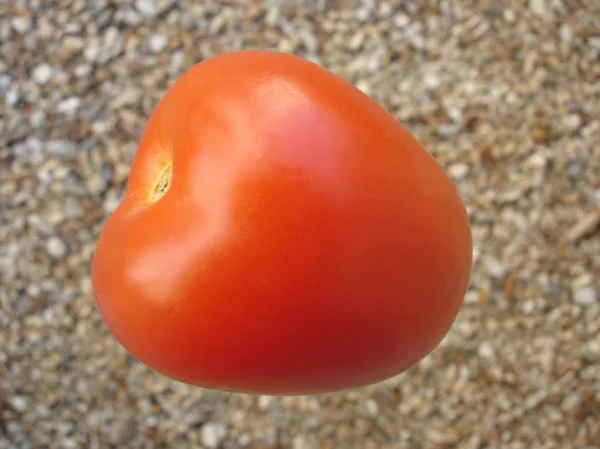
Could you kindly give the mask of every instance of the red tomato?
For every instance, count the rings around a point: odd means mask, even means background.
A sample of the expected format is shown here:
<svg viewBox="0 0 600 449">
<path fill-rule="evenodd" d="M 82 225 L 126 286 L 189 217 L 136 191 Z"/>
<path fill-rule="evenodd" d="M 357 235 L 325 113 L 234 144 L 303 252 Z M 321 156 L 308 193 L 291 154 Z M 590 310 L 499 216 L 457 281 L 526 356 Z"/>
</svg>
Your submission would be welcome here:
<svg viewBox="0 0 600 449">
<path fill-rule="evenodd" d="M 406 370 L 435 348 L 448 331 L 460 308 L 471 271 L 472 242 L 468 218 L 457 190 L 445 172 L 406 129 L 372 99 L 324 68 L 295 56 L 263 51 L 244 51 L 214 57 L 193 67 L 172 86 L 151 116 L 133 161 L 126 197 L 102 230 L 93 262 L 93 283 L 98 307 L 114 335 L 133 356 L 158 371 L 177 380 L 207 388 L 262 394 L 299 394 L 334 391 L 378 382 Z"/>
</svg>

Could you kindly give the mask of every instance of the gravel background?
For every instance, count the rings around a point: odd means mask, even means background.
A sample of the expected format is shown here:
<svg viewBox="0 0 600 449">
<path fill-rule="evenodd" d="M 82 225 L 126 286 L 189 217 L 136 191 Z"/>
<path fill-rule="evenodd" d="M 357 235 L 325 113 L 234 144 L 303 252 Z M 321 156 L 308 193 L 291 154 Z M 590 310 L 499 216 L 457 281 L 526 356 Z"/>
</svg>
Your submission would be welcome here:
<svg viewBox="0 0 600 449">
<path fill-rule="evenodd" d="M 600 448 L 600 0 L 369 1 L 357 4 L 347 1 L 160 1 L 4 0 L 0 8 L 0 448 L 136 448 L 173 447 L 277 449 L 424 448 Z M 245 48 L 272 48 L 310 58 L 346 77 L 387 107 L 421 139 L 455 179 L 470 212 L 475 243 L 473 279 L 463 308 L 450 334 L 431 356 L 398 378 L 364 389 L 319 397 L 275 398 L 224 394 L 196 389 L 165 379 L 128 357 L 109 334 L 94 306 L 89 271 L 95 242 L 104 221 L 115 208 L 125 189 L 129 163 L 149 114 L 167 87 L 192 64 L 218 53 Z"/>
</svg>

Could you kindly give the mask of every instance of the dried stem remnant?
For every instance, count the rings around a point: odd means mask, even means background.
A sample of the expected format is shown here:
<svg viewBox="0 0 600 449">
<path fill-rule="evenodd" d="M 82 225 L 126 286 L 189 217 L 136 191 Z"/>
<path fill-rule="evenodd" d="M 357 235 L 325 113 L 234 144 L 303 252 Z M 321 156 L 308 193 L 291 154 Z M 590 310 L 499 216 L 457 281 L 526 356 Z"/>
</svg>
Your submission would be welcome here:
<svg viewBox="0 0 600 449">
<path fill-rule="evenodd" d="M 162 198 L 169 188 L 171 184 L 172 178 L 172 165 L 169 164 L 164 170 L 161 175 L 151 195 L 151 201 L 155 202 Z"/>
</svg>

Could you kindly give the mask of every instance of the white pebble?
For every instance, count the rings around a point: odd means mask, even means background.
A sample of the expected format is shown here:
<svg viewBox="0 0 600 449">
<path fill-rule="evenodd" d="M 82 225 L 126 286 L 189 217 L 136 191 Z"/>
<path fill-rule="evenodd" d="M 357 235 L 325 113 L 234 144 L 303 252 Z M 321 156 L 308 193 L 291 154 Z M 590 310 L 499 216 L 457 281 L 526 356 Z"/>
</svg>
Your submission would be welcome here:
<svg viewBox="0 0 600 449">
<path fill-rule="evenodd" d="M 450 122 L 446 123 L 443 123 L 439 125 L 438 129 L 438 133 L 443 137 L 451 137 L 455 136 L 459 133 L 460 129 L 458 125 L 454 123 Z"/>
<path fill-rule="evenodd" d="M 529 7 L 530 9 L 535 15 L 542 16 L 545 14 L 546 8 L 545 0 L 529 0 Z"/>
<path fill-rule="evenodd" d="M 400 13 L 396 15 L 394 19 L 394 25 L 399 28 L 403 28 L 410 24 L 410 17 L 404 14 Z"/>
<path fill-rule="evenodd" d="M 451 178 L 459 180 L 464 178 L 467 174 L 469 170 L 469 166 L 467 164 L 463 163 L 456 163 L 449 166 L 448 170 L 448 174 L 449 174 Z"/>
<path fill-rule="evenodd" d="M 382 1 L 384 2 L 379 3 L 379 9 L 378 14 L 380 17 L 384 17 L 386 18 L 390 16 L 393 12 L 394 10 L 392 4 L 386 1 Z"/>
<path fill-rule="evenodd" d="M 251 438 L 249 434 L 247 433 L 243 433 L 238 437 L 238 441 L 240 445 L 244 447 L 249 445 L 251 441 Z"/>
<path fill-rule="evenodd" d="M 171 75 L 177 75 L 181 71 L 184 66 L 185 62 L 185 54 L 181 51 L 177 51 L 172 54 L 170 59 L 171 59 L 169 66 L 167 69 Z"/>
<path fill-rule="evenodd" d="M 433 90 L 438 88 L 441 84 L 441 80 L 439 75 L 435 73 L 431 72 L 427 72 L 429 73 L 426 73 L 423 79 L 424 84 L 426 88 Z"/>
<path fill-rule="evenodd" d="M 279 8 L 275 7 L 270 7 L 267 11 L 265 17 L 265 24 L 270 27 L 274 27 L 278 25 L 280 18 L 280 13 Z"/>
<path fill-rule="evenodd" d="M 57 108 L 58 112 L 70 115 L 77 111 L 81 104 L 81 99 L 77 97 L 73 96 L 65 99 L 59 103 Z"/>
<path fill-rule="evenodd" d="M 481 357 L 488 359 L 493 359 L 495 356 L 495 352 L 493 346 L 488 342 L 484 342 L 479 345 L 478 350 L 478 355 Z"/>
<path fill-rule="evenodd" d="M 84 51 L 84 57 L 87 61 L 91 62 L 96 61 L 99 55 L 100 51 L 100 44 L 98 39 L 94 39 L 89 41 Z"/>
<path fill-rule="evenodd" d="M 560 27 L 559 31 L 560 37 L 562 42 L 570 42 L 572 38 L 572 33 L 569 24 L 563 23 Z"/>
<path fill-rule="evenodd" d="M 26 397 L 20 396 L 16 396 L 12 398 L 12 405 L 16 411 L 20 412 L 24 412 L 26 410 L 28 401 Z"/>
<path fill-rule="evenodd" d="M 377 416 L 379 413 L 379 409 L 378 405 L 375 400 L 371 399 L 368 399 L 365 403 L 365 408 L 368 415 L 372 417 Z"/>
<path fill-rule="evenodd" d="M 54 69 L 50 64 L 44 63 L 37 66 L 33 69 L 32 76 L 35 82 L 39 85 L 43 85 L 47 84 L 51 80 L 54 75 Z"/>
<path fill-rule="evenodd" d="M 581 397 L 578 393 L 574 392 L 565 397 L 561 404 L 561 408 L 566 411 L 570 412 L 578 408 L 582 401 Z"/>
<path fill-rule="evenodd" d="M 544 154 L 534 153 L 527 161 L 527 163 L 531 166 L 535 168 L 542 168 L 546 167 L 547 163 L 547 159 L 545 155 Z"/>
<path fill-rule="evenodd" d="M 151 52 L 156 54 L 164 50 L 167 45 L 168 41 L 167 37 L 163 35 L 159 34 L 154 34 L 150 36 L 148 43 Z"/>
<path fill-rule="evenodd" d="M 67 247 L 64 241 L 59 238 L 55 236 L 48 239 L 47 243 L 46 248 L 49 254 L 53 257 L 57 259 L 63 258 L 67 252 Z"/>
<path fill-rule="evenodd" d="M 13 90 L 10 90 L 6 95 L 6 103 L 11 106 L 14 106 L 19 100 L 19 95 L 17 91 Z"/>
<path fill-rule="evenodd" d="M 371 18 L 371 10 L 366 7 L 361 7 L 363 8 L 359 8 L 356 12 L 356 18 L 361 22 L 366 22 L 370 20 Z"/>
<path fill-rule="evenodd" d="M 564 120 L 565 126 L 569 132 L 574 132 L 578 130 L 581 126 L 583 122 L 581 116 L 577 114 L 570 114 L 566 116 Z"/>
<path fill-rule="evenodd" d="M 579 304 L 588 306 L 597 303 L 597 292 L 593 286 L 585 286 L 579 288 L 575 290 L 573 294 L 575 302 Z"/>
<path fill-rule="evenodd" d="M 68 438 L 66 438 L 62 439 L 62 444 L 65 449 L 75 449 L 79 448 L 79 444 L 74 438 L 70 437 Z"/>
<path fill-rule="evenodd" d="M 473 305 L 478 303 L 480 299 L 480 293 L 474 290 L 470 290 L 465 294 L 464 301 L 467 304 Z"/>
<path fill-rule="evenodd" d="M 14 17 L 12 20 L 12 29 L 19 33 L 23 33 L 28 31 L 31 29 L 32 23 L 31 19 L 27 17 Z"/>
<path fill-rule="evenodd" d="M 307 449 L 308 447 L 304 437 L 300 435 L 299 435 L 293 438 L 292 447 L 294 449 Z"/>
<path fill-rule="evenodd" d="M 535 302 L 533 300 L 529 299 L 529 300 L 524 301 L 522 308 L 523 308 L 523 312 L 528 315 L 529 315 L 533 314 L 536 308 Z"/>
<path fill-rule="evenodd" d="M 450 118 L 455 122 L 462 122 L 463 120 L 463 112 L 461 108 L 457 105 L 452 104 L 454 105 L 447 105 L 446 108 L 447 113 Z"/>
<path fill-rule="evenodd" d="M 359 80 L 356 85 L 357 88 L 367 95 L 371 95 L 372 91 L 372 89 L 371 85 L 368 81 L 364 80 Z"/>
<path fill-rule="evenodd" d="M 504 277 L 505 273 L 505 269 L 502 263 L 495 259 L 489 259 L 486 264 L 487 272 L 489 276 L 495 279 L 500 279 Z"/>
<path fill-rule="evenodd" d="M 138 0 L 134 3 L 136 8 L 140 13 L 149 18 L 155 17 L 158 13 L 157 5 L 155 0 Z"/>
<path fill-rule="evenodd" d="M 105 213 L 110 214 L 114 212 L 118 207 L 119 206 L 121 201 L 120 199 L 116 197 L 107 196 L 103 204 L 103 209 Z"/>
<path fill-rule="evenodd" d="M 210 449 L 216 449 L 225 438 L 226 436 L 226 427 L 223 423 L 213 422 L 208 423 L 204 424 L 201 430 L 201 438 L 203 445 Z"/>
<path fill-rule="evenodd" d="M 90 75 L 92 70 L 92 69 L 91 65 L 87 64 L 83 63 L 85 64 L 80 64 L 76 66 L 74 71 L 75 75 L 79 78 L 84 78 Z"/>
<path fill-rule="evenodd" d="M 363 45 L 365 38 L 365 33 L 360 31 L 358 31 L 352 36 L 348 42 L 348 48 L 354 51 L 358 50 Z"/>
<path fill-rule="evenodd" d="M 598 37 L 590 37 L 588 40 L 590 47 L 597 49 L 600 49 L 600 38 Z"/>
<path fill-rule="evenodd" d="M 264 410 L 268 409 L 269 408 L 272 401 L 272 396 L 262 395 L 258 397 L 258 405 L 259 409 Z"/>
<path fill-rule="evenodd" d="M 118 14 L 118 17 L 125 23 L 130 26 L 134 26 L 139 25 L 140 21 L 140 20 L 139 16 L 137 12 L 131 9 L 121 9 Z"/>
</svg>

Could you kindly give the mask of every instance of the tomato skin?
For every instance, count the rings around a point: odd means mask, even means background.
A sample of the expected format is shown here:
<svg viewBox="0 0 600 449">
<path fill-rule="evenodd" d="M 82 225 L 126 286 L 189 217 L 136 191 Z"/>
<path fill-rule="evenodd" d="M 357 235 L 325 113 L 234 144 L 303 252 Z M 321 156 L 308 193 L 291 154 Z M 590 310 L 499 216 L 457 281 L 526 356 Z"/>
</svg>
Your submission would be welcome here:
<svg viewBox="0 0 600 449">
<path fill-rule="evenodd" d="M 263 51 L 245 51 L 222 55 L 199 63 L 182 76 L 165 95 L 150 118 L 132 165 L 126 197 L 105 225 L 98 242 L 91 272 L 97 305 L 113 334 L 134 357 L 175 380 L 213 389 L 266 394 L 302 394 L 335 391 L 378 382 L 402 372 L 432 351 L 447 333 L 458 312 L 470 278 L 472 243 L 468 217 L 456 188 L 440 166 L 401 124 L 360 90 L 325 69 L 295 56 Z M 151 199 L 159 178 L 168 166 L 173 168 L 170 186 L 160 199 Z"/>
</svg>

